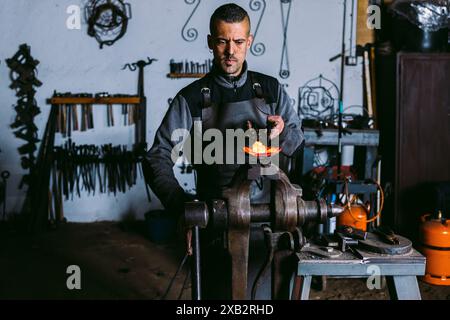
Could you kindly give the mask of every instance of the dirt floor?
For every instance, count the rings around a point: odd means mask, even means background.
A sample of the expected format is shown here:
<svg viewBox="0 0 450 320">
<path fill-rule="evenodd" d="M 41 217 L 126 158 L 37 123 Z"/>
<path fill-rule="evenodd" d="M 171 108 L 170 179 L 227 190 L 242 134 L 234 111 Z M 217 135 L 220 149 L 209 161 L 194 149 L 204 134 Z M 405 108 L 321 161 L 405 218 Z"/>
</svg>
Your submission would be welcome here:
<svg viewBox="0 0 450 320">
<path fill-rule="evenodd" d="M 125 223 L 109 222 L 99 222 L 86 224 L 68 223 L 34 238 L 26 237 L 9 226 L 3 226 L 0 235 L 0 293 L 0 299 L 161 299 L 183 256 L 179 243 L 175 241 L 169 244 L 163 245 L 153 243 L 146 237 L 145 226 L 142 222 Z M 311 299 L 332 299 L 336 300 L 367 299 L 390 299 L 386 289 L 368 291 L 365 279 L 333 279 L 327 278 L 325 291 L 311 290 Z M 431 286 L 420 281 L 419 285 L 423 299 L 450 299 L 450 287 Z M 66 272 L 69 265 L 78 265 L 81 270 L 81 290 L 67 290 L 66 281 L 69 276 Z M 173 290 L 168 294 L 167 299 L 178 299 L 186 273 L 184 269 L 174 283 Z M 190 299 L 190 289 L 188 284 L 181 294 L 182 299 Z"/>
</svg>

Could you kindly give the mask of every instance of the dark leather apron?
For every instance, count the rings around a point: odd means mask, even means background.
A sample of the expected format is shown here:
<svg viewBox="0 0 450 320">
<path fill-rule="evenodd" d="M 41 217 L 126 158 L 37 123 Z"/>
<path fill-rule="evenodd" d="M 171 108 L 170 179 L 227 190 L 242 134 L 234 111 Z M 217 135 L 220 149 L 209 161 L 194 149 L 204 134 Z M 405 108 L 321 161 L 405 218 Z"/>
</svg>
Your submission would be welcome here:
<svg viewBox="0 0 450 320">
<path fill-rule="evenodd" d="M 225 186 L 229 184 L 237 170 L 243 163 L 238 161 L 239 158 L 248 160 L 243 151 L 238 149 L 236 143 L 230 143 L 226 138 L 226 129 L 241 129 L 246 132 L 247 126 L 247 121 L 251 121 L 254 129 L 263 129 L 267 128 L 267 118 L 271 113 L 271 109 L 262 96 L 260 85 L 255 82 L 254 87 L 257 95 L 254 99 L 219 105 L 212 103 L 202 108 L 202 128 L 203 132 L 209 129 L 216 129 L 221 130 L 224 144 L 223 157 L 224 164 L 220 164 L 200 165 L 196 166 L 197 174 L 197 192 L 200 198 L 207 199 L 220 196 L 221 192 Z M 234 154 L 232 163 L 227 163 L 227 154 Z M 203 148 L 208 145 L 204 143 Z"/>
</svg>

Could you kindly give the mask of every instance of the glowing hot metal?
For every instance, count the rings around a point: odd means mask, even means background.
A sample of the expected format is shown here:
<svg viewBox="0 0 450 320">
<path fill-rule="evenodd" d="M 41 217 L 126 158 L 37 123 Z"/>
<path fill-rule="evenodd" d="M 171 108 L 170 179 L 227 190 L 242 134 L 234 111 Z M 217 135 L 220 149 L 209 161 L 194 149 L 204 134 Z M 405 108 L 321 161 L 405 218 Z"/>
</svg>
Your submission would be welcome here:
<svg viewBox="0 0 450 320">
<path fill-rule="evenodd" d="M 243 148 L 244 152 L 253 156 L 258 157 L 269 157 L 273 155 L 278 154 L 281 150 L 281 148 L 277 147 L 268 147 L 259 141 L 257 141 L 252 145 L 251 149 L 250 147 L 245 147 Z"/>
</svg>

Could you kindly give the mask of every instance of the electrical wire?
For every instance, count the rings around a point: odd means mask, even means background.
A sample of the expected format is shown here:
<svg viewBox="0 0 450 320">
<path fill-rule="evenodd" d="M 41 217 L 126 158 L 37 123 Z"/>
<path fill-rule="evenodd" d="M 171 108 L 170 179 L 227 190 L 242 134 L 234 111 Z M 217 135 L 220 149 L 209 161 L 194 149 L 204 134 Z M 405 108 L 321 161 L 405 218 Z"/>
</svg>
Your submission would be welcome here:
<svg viewBox="0 0 450 320">
<path fill-rule="evenodd" d="M 350 197 L 348 189 L 348 179 L 345 179 L 344 184 L 346 200 L 346 203 L 343 203 L 343 206 L 346 206 L 352 218 L 357 221 L 362 221 L 365 219 L 361 218 L 355 217 L 353 213 L 352 212 L 351 206 L 357 202 L 358 198 L 355 194 Z M 380 192 L 380 207 L 377 213 L 374 217 L 371 218 L 366 220 L 366 224 L 374 221 L 380 217 L 384 206 L 384 194 L 383 190 L 381 186 L 377 181 L 373 180 L 370 181 L 377 185 L 377 188 Z M 341 199 L 340 200 L 342 203 Z"/>
<path fill-rule="evenodd" d="M 175 279 L 178 275 L 181 270 L 185 264 L 190 254 L 186 253 L 183 259 L 173 277 L 172 277 L 168 287 L 167 288 L 161 299 L 164 300 L 166 300 L 166 298 L 172 287 Z"/>
<path fill-rule="evenodd" d="M 186 274 L 185 281 L 184 279 L 183 285 L 181 289 L 178 297 L 177 300 L 180 300 L 185 289 L 187 289 L 186 287 L 189 279 L 190 277 L 191 271 L 189 268 Z"/>
</svg>

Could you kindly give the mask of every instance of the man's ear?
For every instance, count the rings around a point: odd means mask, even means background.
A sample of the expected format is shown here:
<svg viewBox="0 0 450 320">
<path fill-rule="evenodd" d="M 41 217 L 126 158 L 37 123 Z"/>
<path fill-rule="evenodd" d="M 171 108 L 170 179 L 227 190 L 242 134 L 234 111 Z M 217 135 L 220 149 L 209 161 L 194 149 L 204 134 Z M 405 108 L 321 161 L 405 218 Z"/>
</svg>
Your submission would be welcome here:
<svg viewBox="0 0 450 320">
<path fill-rule="evenodd" d="M 253 42 L 254 38 L 252 34 L 250 35 L 249 36 L 247 40 L 247 48 L 248 50 L 251 46 Z"/>
<path fill-rule="evenodd" d="M 211 49 L 212 51 L 213 47 L 213 40 L 211 35 L 208 35 L 207 37 L 207 41 L 209 49 Z"/>
</svg>

